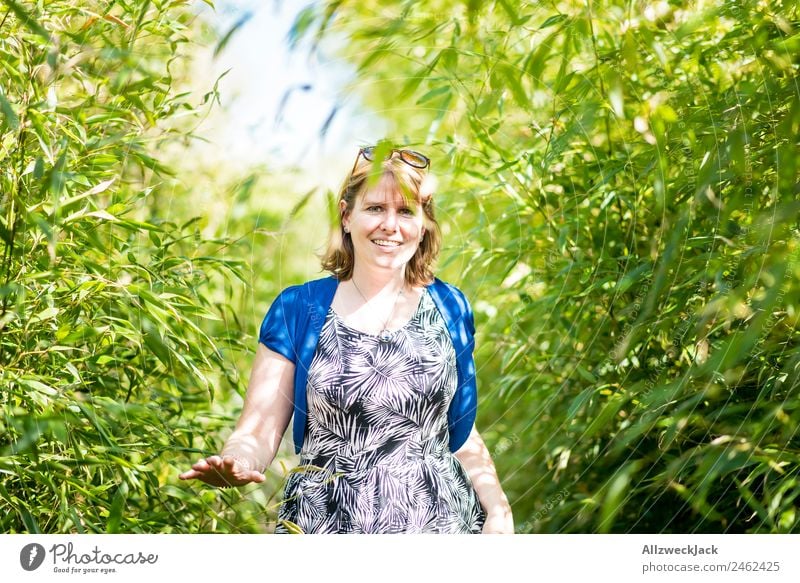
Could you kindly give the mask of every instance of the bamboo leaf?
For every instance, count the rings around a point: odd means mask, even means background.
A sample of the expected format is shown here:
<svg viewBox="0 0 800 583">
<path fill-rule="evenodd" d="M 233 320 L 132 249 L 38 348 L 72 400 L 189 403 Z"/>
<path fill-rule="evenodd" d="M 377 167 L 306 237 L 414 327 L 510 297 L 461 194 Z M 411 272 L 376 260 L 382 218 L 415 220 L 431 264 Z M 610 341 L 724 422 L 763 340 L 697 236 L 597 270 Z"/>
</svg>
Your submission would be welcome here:
<svg viewBox="0 0 800 583">
<path fill-rule="evenodd" d="M 239 29 L 251 20 L 253 14 L 250 12 L 246 12 L 241 16 L 237 20 L 222 37 L 217 44 L 213 53 L 214 57 L 216 57 L 222 52 Z"/>
<path fill-rule="evenodd" d="M 17 17 L 21 23 L 33 32 L 37 34 L 47 41 L 50 41 L 50 35 L 40 23 L 35 19 L 18 3 L 14 0 L 3 0 L 3 1 Z"/>
<path fill-rule="evenodd" d="M 3 125 L 13 130 L 17 130 L 19 126 L 19 118 L 14 109 L 3 93 L 2 89 L 0 89 L 0 112 L 3 116 Z"/>
</svg>

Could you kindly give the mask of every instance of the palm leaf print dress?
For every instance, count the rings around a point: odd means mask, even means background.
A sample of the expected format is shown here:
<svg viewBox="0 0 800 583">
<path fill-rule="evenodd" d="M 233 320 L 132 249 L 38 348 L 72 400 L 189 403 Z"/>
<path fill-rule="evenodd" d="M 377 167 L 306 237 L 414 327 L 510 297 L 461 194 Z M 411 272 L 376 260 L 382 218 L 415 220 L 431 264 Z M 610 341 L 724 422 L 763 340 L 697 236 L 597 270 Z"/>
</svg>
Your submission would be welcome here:
<svg viewBox="0 0 800 583">
<path fill-rule="evenodd" d="M 349 327 L 331 308 L 328 312 L 309 371 L 307 387 L 308 413 L 306 434 L 299 465 L 287 479 L 275 533 L 288 533 L 287 520 L 306 533 L 480 533 L 486 517 L 468 475 L 448 447 L 447 411 L 457 385 L 456 355 L 445 322 L 426 289 L 411 320 L 386 341 Z"/>
</svg>

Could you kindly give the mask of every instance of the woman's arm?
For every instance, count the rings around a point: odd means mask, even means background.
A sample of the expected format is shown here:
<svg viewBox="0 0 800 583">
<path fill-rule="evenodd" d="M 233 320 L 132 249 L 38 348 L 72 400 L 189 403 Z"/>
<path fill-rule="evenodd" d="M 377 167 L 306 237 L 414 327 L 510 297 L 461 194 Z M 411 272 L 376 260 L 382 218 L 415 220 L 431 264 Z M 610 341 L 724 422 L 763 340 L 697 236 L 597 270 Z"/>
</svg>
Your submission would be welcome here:
<svg viewBox="0 0 800 583">
<path fill-rule="evenodd" d="M 260 482 L 264 481 L 263 473 L 273 461 L 293 411 L 293 384 L 295 365 L 284 357 L 259 342 L 241 415 L 233 432 L 226 442 L 220 455 L 215 455 L 199 461 L 188 471 L 180 475 L 180 479 L 198 479 L 215 486 L 239 486 L 253 481 Z"/>
<path fill-rule="evenodd" d="M 503 533 L 514 534 L 513 518 L 511 508 L 506 496 L 502 489 L 490 454 L 476 428 L 473 427 L 468 439 L 464 444 L 455 454 L 469 476 L 478 495 L 481 504 L 487 515 L 482 533 Z"/>
</svg>

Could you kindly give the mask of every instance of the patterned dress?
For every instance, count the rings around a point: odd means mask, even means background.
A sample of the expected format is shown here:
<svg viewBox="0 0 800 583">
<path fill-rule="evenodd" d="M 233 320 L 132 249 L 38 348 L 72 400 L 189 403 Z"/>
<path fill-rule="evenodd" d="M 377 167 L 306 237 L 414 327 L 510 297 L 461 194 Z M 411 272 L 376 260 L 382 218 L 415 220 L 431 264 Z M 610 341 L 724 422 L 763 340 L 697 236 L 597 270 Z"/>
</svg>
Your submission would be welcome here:
<svg viewBox="0 0 800 583">
<path fill-rule="evenodd" d="M 275 533 L 289 532 L 283 521 L 290 521 L 307 533 L 480 533 L 485 516 L 468 475 L 448 447 L 447 411 L 457 385 L 456 357 L 446 324 L 426 290 L 412 319 L 386 341 L 350 327 L 330 308 L 309 371 L 307 388 L 308 422 L 300 463 L 286 482 Z"/>
</svg>

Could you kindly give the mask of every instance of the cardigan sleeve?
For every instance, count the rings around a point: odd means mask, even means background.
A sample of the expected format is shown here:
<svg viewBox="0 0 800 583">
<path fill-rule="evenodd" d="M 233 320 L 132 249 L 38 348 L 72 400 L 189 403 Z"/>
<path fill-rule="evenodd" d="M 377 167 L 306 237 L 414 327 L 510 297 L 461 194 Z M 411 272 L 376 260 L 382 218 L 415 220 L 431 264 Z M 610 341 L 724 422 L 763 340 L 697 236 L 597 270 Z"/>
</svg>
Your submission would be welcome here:
<svg viewBox="0 0 800 583">
<path fill-rule="evenodd" d="M 272 304 L 263 320 L 260 328 L 259 341 L 271 350 L 280 354 L 297 365 L 298 351 L 295 342 L 297 321 L 296 306 L 298 291 L 298 286 L 292 286 L 282 291 Z"/>
<path fill-rule="evenodd" d="M 475 344 L 474 339 L 475 330 L 473 313 L 470 304 L 462 292 L 453 286 L 457 303 L 457 310 L 460 314 L 459 322 L 456 327 L 459 335 L 458 344 L 463 347 L 457 357 L 459 369 L 459 383 L 448 412 L 448 423 L 450 448 L 452 452 L 457 451 L 467 440 L 475 422 L 477 411 L 477 389 L 475 363 L 473 353 Z"/>
</svg>

